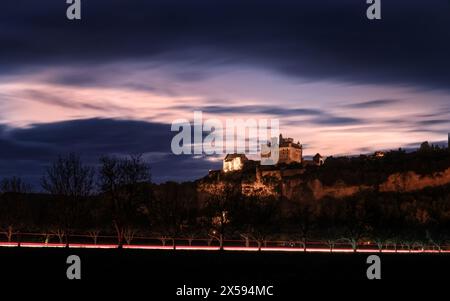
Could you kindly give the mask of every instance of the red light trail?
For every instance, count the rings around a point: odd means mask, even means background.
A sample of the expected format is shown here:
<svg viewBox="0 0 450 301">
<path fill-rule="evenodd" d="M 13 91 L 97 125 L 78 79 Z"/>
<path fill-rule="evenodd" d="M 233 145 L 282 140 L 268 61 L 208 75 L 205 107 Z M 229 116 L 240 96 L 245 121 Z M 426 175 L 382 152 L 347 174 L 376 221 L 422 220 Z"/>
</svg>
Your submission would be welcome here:
<svg viewBox="0 0 450 301">
<path fill-rule="evenodd" d="M 263 252 L 285 252 L 318 253 L 379 253 L 402 254 L 420 254 L 424 253 L 443 254 L 450 254 L 450 250 L 421 249 L 410 250 L 400 249 L 402 250 L 386 249 L 381 250 L 377 249 L 358 249 L 354 250 L 350 248 L 337 248 L 330 250 L 330 248 L 311 248 L 287 247 L 263 247 L 259 248 L 255 247 L 229 246 L 224 246 L 222 250 L 227 251 Z M 153 250 L 206 251 L 218 251 L 222 248 L 218 246 L 187 246 L 181 245 L 177 246 L 145 245 L 123 245 L 121 249 Z M 61 243 L 47 243 L 25 242 L 20 243 L 14 242 L 0 242 L 0 247 L 42 248 L 66 248 L 68 245 Z M 67 248 L 76 249 L 118 249 L 120 245 L 114 244 L 90 244 L 70 243 Z"/>
</svg>

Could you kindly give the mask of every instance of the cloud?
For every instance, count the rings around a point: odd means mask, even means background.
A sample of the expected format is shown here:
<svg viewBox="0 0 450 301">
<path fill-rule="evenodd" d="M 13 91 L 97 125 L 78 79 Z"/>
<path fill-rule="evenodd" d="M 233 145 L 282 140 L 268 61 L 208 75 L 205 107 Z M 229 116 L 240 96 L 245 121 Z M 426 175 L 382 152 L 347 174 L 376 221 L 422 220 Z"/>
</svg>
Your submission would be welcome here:
<svg viewBox="0 0 450 301">
<path fill-rule="evenodd" d="M 432 119 L 428 120 L 424 120 L 416 122 L 417 125 L 420 126 L 430 126 L 437 125 L 450 124 L 450 120 L 446 119 Z"/>
<path fill-rule="evenodd" d="M 101 119 L 95 118 L 93 119 L 72 120 L 52 123 L 34 124 L 27 128 L 16 128 L 11 130 L 9 134 L 9 139 L 17 142 L 26 143 L 37 143 L 46 145 L 62 151 L 69 151 L 75 147 L 82 151 L 87 148 L 90 152 L 94 151 L 99 154 L 105 151 L 109 152 L 112 150 L 119 152 L 142 153 L 156 151 L 168 151 L 170 144 L 170 126 L 165 124 L 151 123 L 140 121 L 108 119 Z"/>
<path fill-rule="evenodd" d="M 47 92 L 42 90 L 30 89 L 20 91 L 19 97 L 23 99 L 32 99 L 33 101 L 49 105 L 63 107 L 61 108 L 80 109 L 86 109 L 97 110 L 101 111 L 107 108 L 104 106 L 97 105 L 84 102 L 74 101 L 69 98 L 65 94 L 65 96 Z"/>
<path fill-rule="evenodd" d="M 343 126 L 361 124 L 367 123 L 367 120 L 360 118 L 348 117 L 340 116 L 317 109 L 295 108 L 283 108 L 279 106 L 259 105 L 229 106 L 210 106 L 196 107 L 185 105 L 177 106 L 171 108 L 190 111 L 200 111 L 213 114 L 228 114 L 228 117 L 233 117 L 233 115 L 252 115 L 261 116 L 261 114 L 275 116 L 279 118 L 283 118 L 282 125 L 292 125 L 310 124 L 318 126 Z M 286 120 L 290 117 L 296 120 Z"/>
<path fill-rule="evenodd" d="M 259 105 L 249 105 L 235 106 L 225 105 L 221 106 L 217 105 L 196 106 L 182 105 L 177 106 L 173 106 L 172 109 L 184 110 L 189 111 L 201 111 L 206 113 L 217 114 L 249 114 L 260 115 L 262 114 L 284 116 L 314 116 L 321 115 L 324 113 L 320 110 L 315 109 L 295 108 L 283 108 L 279 106 Z M 218 102 L 225 102 L 223 101 L 215 101 Z"/>
<path fill-rule="evenodd" d="M 170 131 L 170 125 L 129 120 L 99 119 L 95 118 L 42 124 L 34 124 L 27 128 L 11 128 L 0 124 L 0 164 L 2 168 L 0 172 L 0 177 L 16 175 L 22 175 L 30 181 L 38 188 L 39 180 L 47 165 L 51 163 L 58 155 L 74 152 L 80 154 L 86 163 L 96 165 L 99 157 L 107 154 L 123 155 L 132 154 L 143 154 L 149 161 L 152 167 L 153 179 L 157 182 L 171 179 L 177 181 L 193 179 L 206 175 L 208 169 L 216 165 L 205 159 L 194 159 L 190 156 L 176 156 L 171 153 L 170 144 L 174 133 Z"/>
<path fill-rule="evenodd" d="M 377 100 L 372 100 L 364 102 L 354 103 L 343 106 L 345 107 L 355 109 L 366 109 L 379 108 L 394 104 L 396 104 L 400 102 L 399 100 L 391 99 L 381 99 Z"/>
<path fill-rule="evenodd" d="M 25 0 L 21 6 L 13 2 L 2 3 L 2 19 L 0 29 L 0 72 L 29 72 L 35 66 L 61 65 L 65 66 L 86 65 L 99 65 L 110 62 L 122 61 L 137 62 L 152 62 L 163 65 L 183 62 L 188 70 L 175 73 L 182 80 L 204 80 L 205 73 L 190 70 L 189 66 L 206 69 L 212 66 L 252 66 L 268 68 L 289 76 L 314 80 L 329 80 L 356 83 L 397 84 L 432 89 L 448 89 L 450 80 L 450 32 L 449 3 L 444 1 L 434 1 L 432 5 L 424 6 L 422 1 L 416 0 L 387 1 L 383 6 L 383 19 L 379 22 L 371 22 L 365 18 L 366 4 L 358 0 L 307 2 L 294 1 L 252 0 L 243 2 L 239 0 L 208 1 L 198 0 L 180 2 L 172 0 L 140 1 L 100 0 L 83 3 L 83 13 L 81 22 L 70 22 L 63 17 L 67 5 L 63 2 L 41 2 Z M 89 78 L 71 78 L 76 82 L 85 84 Z"/>
<path fill-rule="evenodd" d="M 312 123 L 316 125 L 329 126 L 341 126 L 354 125 L 366 123 L 363 119 L 350 117 L 342 117 L 329 115 L 325 115 L 320 117 L 319 117 L 312 120 Z"/>
</svg>

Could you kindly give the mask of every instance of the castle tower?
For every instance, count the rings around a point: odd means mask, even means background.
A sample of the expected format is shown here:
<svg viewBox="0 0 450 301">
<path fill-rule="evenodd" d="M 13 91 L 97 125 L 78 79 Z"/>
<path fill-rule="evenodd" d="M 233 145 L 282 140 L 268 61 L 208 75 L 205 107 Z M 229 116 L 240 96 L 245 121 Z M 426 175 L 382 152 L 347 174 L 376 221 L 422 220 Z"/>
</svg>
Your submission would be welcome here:
<svg viewBox="0 0 450 301">
<path fill-rule="evenodd" d="M 293 138 L 284 138 L 281 133 L 279 136 L 279 158 L 278 163 L 282 163 L 287 164 L 298 162 L 298 163 L 302 163 L 302 158 L 303 148 L 301 144 L 299 142 L 297 143 L 294 142 Z"/>
</svg>

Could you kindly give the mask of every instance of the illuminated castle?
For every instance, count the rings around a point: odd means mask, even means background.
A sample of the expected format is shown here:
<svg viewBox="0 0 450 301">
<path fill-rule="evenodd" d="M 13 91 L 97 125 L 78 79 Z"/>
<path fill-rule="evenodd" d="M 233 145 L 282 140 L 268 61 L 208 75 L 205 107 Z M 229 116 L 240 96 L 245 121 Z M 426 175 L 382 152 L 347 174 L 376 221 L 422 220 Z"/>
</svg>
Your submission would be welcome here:
<svg viewBox="0 0 450 301">
<path fill-rule="evenodd" d="M 278 164 L 302 163 L 303 161 L 302 153 L 303 149 L 302 145 L 298 142 L 295 144 L 293 138 L 284 138 L 280 133 L 279 140 L 279 157 Z M 238 171 L 244 169 L 244 166 L 248 166 L 256 164 L 259 165 L 259 161 L 250 160 L 243 154 L 238 154 L 227 154 L 223 161 L 223 171 L 225 172 Z"/>
<path fill-rule="evenodd" d="M 248 161 L 247 157 L 243 154 L 227 154 L 223 161 L 223 171 L 226 172 L 242 170 L 246 161 Z"/>
<path fill-rule="evenodd" d="M 301 142 L 294 143 L 294 142 L 293 138 L 284 138 L 280 133 L 279 140 L 279 158 L 278 163 L 290 164 L 291 163 L 302 163 L 303 159 L 302 155 L 303 153 L 303 146 L 299 143 Z"/>
</svg>

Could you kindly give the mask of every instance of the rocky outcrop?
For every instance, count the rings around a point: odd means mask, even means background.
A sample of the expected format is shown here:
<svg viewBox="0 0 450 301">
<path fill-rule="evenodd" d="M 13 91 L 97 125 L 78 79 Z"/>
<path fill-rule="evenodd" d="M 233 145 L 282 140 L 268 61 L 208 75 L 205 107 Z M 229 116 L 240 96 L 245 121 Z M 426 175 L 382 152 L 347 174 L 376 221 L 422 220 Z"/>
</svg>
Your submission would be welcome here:
<svg viewBox="0 0 450 301">
<path fill-rule="evenodd" d="M 291 200 L 299 199 L 310 200 L 319 200 L 325 197 L 340 198 L 346 198 L 368 190 L 378 190 L 381 192 L 409 192 L 423 189 L 429 187 L 435 187 L 450 184 L 450 168 L 442 172 L 437 172 L 430 175 L 420 175 L 414 172 L 395 173 L 389 176 L 386 181 L 377 186 L 365 185 L 348 185 L 341 180 L 333 185 L 324 185 L 318 178 L 307 180 L 302 177 L 301 173 L 295 174 L 295 176 L 288 177 L 280 176 L 280 173 L 273 172 L 264 174 L 256 177 L 254 181 L 244 180 L 232 183 L 228 182 L 227 185 L 232 185 L 239 188 L 242 194 L 247 196 L 280 197 Z M 223 180 L 198 186 L 200 192 L 213 193 L 219 193 L 227 186 Z"/>
<path fill-rule="evenodd" d="M 388 180 L 384 183 L 379 188 L 381 192 L 390 192 L 394 191 L 405 192 L 420 190 L 429 187 L 435 187 L 450 184 L 450 168 L 442 172 L 433 173 L 432 175 L 419 175 L 413 172 L 401 173 L 397 173 L 392 175 L 388 177 Z"/>
<path fill-rule="evenodd" d="M 435 187 L 450 184 L 450 168 L 442 172 L 437 172 L 430 175 L 420 175 L 414 172 L 396 173 L 389 176 L 387 180 L 379 185 L 378 187 L 366 185 L 347 185 L 343 182 L 337 183 L 331 186 L 325 186 L 317 179 L 308 182 L 308 187 L 316 200 L 320 199 L 326 196 L 337 198 L 343 198 L 351 196 L 363 191 L 370 190 L 377 190 L 381 192 L 410 192 L 420 190 L 429 187 Z"/>
<path fill-rule="evenodd" d="M 323 186 L 321 182 L 317 179 L 308 182 L 308 187 L 311 191 L 313 195 L 315 200 L 321 199 L 326 196 L 336 198 L 343 198 L 351 196 L 356 194 L 364 190 L 371 189 L 372 187 L 364 185 L 359 186 L 353 185 L 353 186 L 340 182 L 332 186 Z"/>
</svg>

